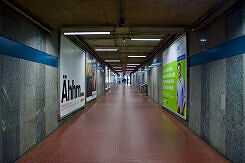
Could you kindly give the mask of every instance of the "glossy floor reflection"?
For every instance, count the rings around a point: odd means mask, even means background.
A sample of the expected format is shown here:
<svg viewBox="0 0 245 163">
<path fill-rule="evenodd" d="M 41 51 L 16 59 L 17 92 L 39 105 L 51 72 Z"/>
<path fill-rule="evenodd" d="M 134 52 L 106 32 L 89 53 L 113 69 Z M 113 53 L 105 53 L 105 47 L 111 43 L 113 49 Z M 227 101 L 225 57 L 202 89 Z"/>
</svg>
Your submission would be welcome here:
<svg viewBox="0 0 245 163">
<path fill-rule="evenodd" d="M 192 162 L 229 162 L 219 154 L 170 115 L 164 111 L 159 105 L 154 103 L 149 97 L 141 95 L 135 88 L 127 86 L 118 86 L 99 98 L 93 103 L 89 105 L 85 111 L 80 113 L 60 128 L 34 148 L 17 162 L 86 162 L 107 163 L 130 162 L 137 163 Z"/>
</svg>

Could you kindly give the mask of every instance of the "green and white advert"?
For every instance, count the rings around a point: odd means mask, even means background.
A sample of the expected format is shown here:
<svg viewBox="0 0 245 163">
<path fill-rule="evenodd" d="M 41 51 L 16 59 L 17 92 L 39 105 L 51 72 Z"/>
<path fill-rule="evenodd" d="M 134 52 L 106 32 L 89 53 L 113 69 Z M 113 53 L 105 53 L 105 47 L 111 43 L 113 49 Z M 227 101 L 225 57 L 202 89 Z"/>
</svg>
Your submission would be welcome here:
<svg viewBox="0 0 245 163">
<path fill-rule="evenodd" d="M 187 80 L 186 58 L 186 35 L 183 35 L 176 41 L 167 49 L 163 52 L 162 67 L 162 105 L 169 110 L 177 114 L 181 117 L 185 119 L 186 119 L 187 99 L 187 83 L 186 78 Z"/>
</svg>

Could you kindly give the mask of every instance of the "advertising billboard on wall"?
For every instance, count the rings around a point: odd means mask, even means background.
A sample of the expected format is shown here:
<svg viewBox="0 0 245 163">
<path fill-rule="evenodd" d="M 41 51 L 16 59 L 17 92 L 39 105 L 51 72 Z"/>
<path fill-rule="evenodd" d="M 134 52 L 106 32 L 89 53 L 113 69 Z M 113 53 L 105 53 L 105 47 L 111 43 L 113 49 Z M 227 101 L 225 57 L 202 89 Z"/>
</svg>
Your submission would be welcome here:
<svg viewBox="0 0 245 163">
<path fill-rule="evenodd" d="M 92 100 L 93 99 L 97 97 L 96 86 L 97 69 L 97 62 L 96 60 L 91 54 L 87 53 L 86 56 L 86 100 L 87 102 Z"/>
<path fill-rule="evenodd" d="M 187 99 L 187 82 L 186 55 L 187 51 L 186 50 L 186 35 L 183 35 L 176 41 L 167 49 L 163 52 L 162 61 L 163 62 L 162 67 L 162 105 L 166 108 L 183 118 L 186 119 Z"/>
<path fill-rule="evenodd" d="M 85 72 L 85 52 L 80 49 L 64 36 L 61 36 L 60 62 L 60 112 L 60 116 L 61 118 L 69 114 L 85 105 Z"/>
</svg>

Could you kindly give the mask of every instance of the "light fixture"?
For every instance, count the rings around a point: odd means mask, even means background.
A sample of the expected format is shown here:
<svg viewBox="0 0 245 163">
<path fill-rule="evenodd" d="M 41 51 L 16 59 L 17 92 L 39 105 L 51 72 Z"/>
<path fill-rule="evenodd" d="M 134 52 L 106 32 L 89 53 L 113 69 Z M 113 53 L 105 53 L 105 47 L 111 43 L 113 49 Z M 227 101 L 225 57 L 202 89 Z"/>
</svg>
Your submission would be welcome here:
<svg viewBox="0 0 245 163">
<path fill-rule="evenodd" d="M 120 62 L 120 60 L 105 60 L 105 62 Z"/>
<path fill-rule="evenodd" d="M 208 40 L 204 39 L 200 39 L 201 42 L 206 42 Z"/>
<path fill-rule="evenodd" d="M 130 68 L 135 67 L 137 66 L 135 66 L 126 66 L 128 67 L 132 67 Z"/>
<path fill-rule="evenodd" d="M 115 68 L 119 68 L 119 69 L 123 67 L 112 67 Z"/>
<path fill-rule="evenodd" d="M 128 64 L 126 64 L 131 66 L 132 65 L 132 66 L 136 65 L 136 66 L 141 64 Z"/>
<path fill-rule="evenodd" d="M 122 72 L 122 70 L 116 70 L 114 71 Z"/>
<path fill-rule="evenodd" d="M 135 70 L 133 69 L 125 69 L 128 70 Z"/>
<path fill-rule="evenodd" d="M 130 58 L 146 58 L 146 56 L 127 56 Z"/>
<path fill-rule="evenodd" d="M 118 51 L 118 49 L 95 49 L 95 51 Z"/>
<path fill-rule="evenodd" d="M 135 38 L 131 38 L 132 41 L 160 41 L 162 39 L 147 39 L 145 38 L 146 39 L 141 38 L 143 39 Z"/>
<path fill-rule="evenodd" d="M 64 32 L 64 35 L 108 35 L 111 33 L 109 32 Z"/>
</svg>

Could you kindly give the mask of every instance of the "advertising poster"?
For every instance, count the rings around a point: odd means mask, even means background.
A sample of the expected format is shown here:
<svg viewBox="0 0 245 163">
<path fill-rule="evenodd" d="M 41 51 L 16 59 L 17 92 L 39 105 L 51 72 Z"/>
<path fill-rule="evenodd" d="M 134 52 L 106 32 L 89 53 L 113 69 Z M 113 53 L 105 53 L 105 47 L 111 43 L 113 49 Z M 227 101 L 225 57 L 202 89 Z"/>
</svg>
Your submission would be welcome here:
<svg viewBox="0 0 245 163">
<path fill-rule="evenodd" d="M 162 77 L 162 105 L 166 108 L 183 118 L 186 119 L 187 99 L 187 83 L 186 78 L 187 80 L 186 59 L 186 36 L 184 35 L 181 37 L 171 45 L 168 49 L 163 52 L 163 56 Z"/>
<path fill-rule="evenodd" d="M 96 86 L 96 81 L 97 73 L 96 75 L 97 69 L 97 62 L 95 58 L 91 55 L 88 53 L 87 52 L 86 59 L 86 100 L 87 102 L 92 100 L 93 99 L 97 97 Z"/>
<path fill-rule="evenodd" d="M 109 88 L 109 69 L 106 65 L 105 67 L 105 90 L 108 90 Z"/>
<path fill-rule="evenodd" d="M 60 62 L 60 118 L 61 118 L 71 113 L 85 105 L 85 72 L 85 52 L 80 49 L 70 41 L 70 40 L 63 36 L 61 36 Z"/>
</svg>

